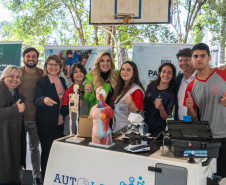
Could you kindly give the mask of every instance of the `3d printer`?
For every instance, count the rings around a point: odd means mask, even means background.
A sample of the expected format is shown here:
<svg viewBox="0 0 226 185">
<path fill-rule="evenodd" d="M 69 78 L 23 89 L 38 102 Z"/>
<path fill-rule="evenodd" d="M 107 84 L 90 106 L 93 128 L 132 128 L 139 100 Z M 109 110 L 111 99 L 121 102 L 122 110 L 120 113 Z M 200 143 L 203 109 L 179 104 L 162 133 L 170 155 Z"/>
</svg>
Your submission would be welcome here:
<svg viewBox="0 0 226 185">
<path fill-rule="evenodd" d="M 210 126 L 208 122 L 209 121 L 196 121 L 188 122 L 171 120 L 171 121 L 166 122 L 168 123 L 168 134 L 165 135 L 164 140 L 168 138 L 169 140 L 169 147 L 171 151 L 174 155 L 176 157 L 186 157 L 186 156 L 190 157 L 189 163 L 190 162 L 194 162 L 194 157 L 205 158 L 218 158 L 219 148 L 221 145 L 221 143 L 212 137 Z"/>
</svg>

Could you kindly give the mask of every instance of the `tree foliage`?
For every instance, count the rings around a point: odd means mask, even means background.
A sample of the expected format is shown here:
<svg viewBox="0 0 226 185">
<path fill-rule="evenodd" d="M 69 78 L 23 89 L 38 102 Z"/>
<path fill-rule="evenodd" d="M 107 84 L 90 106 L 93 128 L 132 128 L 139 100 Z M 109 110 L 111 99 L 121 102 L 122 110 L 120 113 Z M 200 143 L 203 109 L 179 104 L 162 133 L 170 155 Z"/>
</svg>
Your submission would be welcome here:
<svg viewBox="0 0 226 185">
<path fill-rule="evenodd" d="M 222 31 L 222 25 L 217 17 L 220 15 L 225 15 L 225 0 L 214 0 L 171 0 L 173 12 L 172 17 L 173 21 L 172 25 L 175 31 L 168 25 L 137 25 L 103 26 L 93 26 L 88 24 L 89 20 L 89 0 L 16 0 L 0 0 L 1 3 L 13 12 L 13 23 L 5 23 L 3 28 L 6 39 L 15 40 L 23 40 L 24 45 L 32 45 L 32 46 L 53 44 L 64 45 L 106 45 L 104 44 L 115 46 L 116 44 L 120 46 L 127 45 L 125 46 L 132 45 L 133 42 L 171 43 L 187 43 L 190 33 L 194 40 L 194 42 L 200 42 L 203 38 L 204 34 L 203 30 L 207 29 L 207 28 L 214 32 L 218 32 Z M 219 41 L 222 38 L 223 34 L 219 35 L 214 39 Z M 186 16 L 184 22 L 182 19 L 182 11 Z"/>
<path fill-rule="evenodd" d="M 225 45 L 225 40 L 226 36 L 225 27 L 223 29 L 222 25 L 226 23 L 226 1 L 224 0 L 208 0 L 206 4 L 204 5 L 202 10 L 202 14 L 198 16 L 194 29 L 192 34 L 195 36 L 194 38 L 196 42 L 200 42 L 202 39 L 204 35 L 204 31 L 207 30 L 211 32 L 213 36 L 212 40 L 211 41 L 212 45 L 221 44 Z M 200 37 L 199 39 L 199 35 L 196 33 L 200 33 Z"/>
<path fill-rule="evenodd" d="M 78 44 L 85 45 L 85 38 L 88 38 L 89 32 L 90 30 L 86 28 L 88 25 L 88 10 L 85 5 L 87 0 L 38 0 L 40 1 L 32 0 L 21 1 L 15 0 L 1 0 L 2 3 L 9 9 L 13 11 L 14 22 L 4 28 L 7 30 L 11 30 L 9 36 L 15 35 L 19 38 L 24 40 L 28 39 L 25 37 L 36 37 L 40 40 L 40 44 L 44 44 L 52 42 L 55 38 L 59 42 L 67 42 L 65 44 Z M 67 31 L 67 38 L 61 38 Z M 70 40 L 66 39 L 70 37 Z"/>
<path fill-rule="evenodd" d="M 172 25 L 176 32 L 178 37 L 178 42 L 181 43 L 187 43 L 189 34 L 193 27 L 197 19 L 198 14 L 199 14 L 202 7 L 206 4 L 207 0 L 174 0 L 172 1 L 173 15 L 173 23 Z M 184 10 L 183 13 L 186 12 L 186 17 L 184 22 L 182 19 L 182 13 L 181 9 Z M 185 28 L 185 30 L 182 29 Z"/>
</svg>

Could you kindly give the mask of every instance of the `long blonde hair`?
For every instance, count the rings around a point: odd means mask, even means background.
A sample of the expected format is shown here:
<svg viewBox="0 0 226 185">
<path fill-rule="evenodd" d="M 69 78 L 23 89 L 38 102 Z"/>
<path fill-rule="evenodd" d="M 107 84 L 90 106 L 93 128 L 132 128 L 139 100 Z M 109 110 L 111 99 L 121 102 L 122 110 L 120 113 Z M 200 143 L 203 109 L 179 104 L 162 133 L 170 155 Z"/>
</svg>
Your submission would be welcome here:
<svg viewBox="0 0 226 185">
<path fill-rule="evenodd" d="M 104 85 L 106 82 L 102 79 L 101 75 L 101 71 L 99 65 L 99 63 L 102 57 L 106 55 L 110 57 L 111 63 L 110 73 L 109 76 L 108 80 L 110 83 L 113 89 L 115 89 L 115 88 L 117 84 L 117 73 L 115 71 L 115 67 L 114 62 L 112 58 L 110 53 L 107 51 L 103 51 L 101 52 L 100 52 L 96 59 L 94 66 L 94 68 L 89 72 L 93 75 L 94 83 L 94 90 L 96 91 L 97 88 L 101 86 L 105 86 Z"/>
</svg>

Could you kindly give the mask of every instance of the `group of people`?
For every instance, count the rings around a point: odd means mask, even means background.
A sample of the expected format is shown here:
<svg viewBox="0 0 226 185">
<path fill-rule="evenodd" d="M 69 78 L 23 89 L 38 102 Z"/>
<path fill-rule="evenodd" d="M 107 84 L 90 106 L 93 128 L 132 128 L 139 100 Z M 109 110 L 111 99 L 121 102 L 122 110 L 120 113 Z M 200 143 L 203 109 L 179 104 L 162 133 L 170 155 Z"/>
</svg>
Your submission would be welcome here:
<svg viewBox="0 0 226 185">
<path fill-rule="evenodd" d="M 77 50 L 71 51 L 73 50 L 67 50 L 66 52 L 66 56 L 64 56 L 64 52 L 62 51 L 61 50 L 59 54 L 58 55 L 58 56 L 61 60 L 63 64 L 63 71 L 62 71 L 67 78 L 70 79 L 69 76 L 69 72 L 72 65 L 76 63 L 81 63 L 84 67 L 86 64 L 88 59 L 92 52 L 92 50 L 83 51 Z"/>
<path fill-rule="evenodd" d="M 25 166 L 25 155 L 24 151 L 25 145 L 25 133 L 29 132 L 29 138 L 33 170 L 34 184 L 40 184 L 40 163 L 43 179 L 44 179 L 46 167 L 51 146 L 54 140 L 69 134 L 69 94 L 76 93 L 73 88 L 76 83 L 79 87 L 80 99 L 79 105 L 80 113 L 84 115 L 89 115 L 91 108 L 98 103 L 96 96 L 96 91 L 100 86 L 105 90 L 106 94 L 105 102 L 113 108 L 114 112 L 114 117 L 111 121 L 110 126 L 115 133 L 129 124 L 128 117 L 131 112 L 138 112 L 145 111 L 145 121 L 148 126 L 148 131 L 154 137 L 158 137 L 161 132 L 165 130 L 167 118 L 171 115 L 175 104 L 175 119 L 183 120 L 183 116 L 190 115 L 193 120 L 199 119 L 209 121 L 214 138 L 218 138 L 221 142 L 221 146 L 217 166 L 217 174 L 226 178 L 225 160 L 224 158 L 226 151 L 226 126 L 225 122 L 226 118 L 226 76 L 225 67 L 217 69 L 213 69 L 208 66 L 211 59 L 209 48 L 205 43 L 199 43 L 191 49 L 188 48 L 180 50 L 177 55 L 179 65 L 183 72 L 176 77 L 176 69 L 174 65 L 170 63 L 164 63 L 159 67 L 157 80 L 151 81 L 146 88 L 146 92 L 140 81 L 137 67 L 135 63 L 131 61 L 127 61 L 123 63 L 119 71 L 115 70 L 115 66 L 111 54 L 107 51 L 100 52 L 96 59 L 93 69 L 88 74 L 83 65 L 78 63 L 71 66 L 69 71 L 69 75 L 73 83 L 69 88 L 66 87 L 65 80 L 60 76 L 62 71 L 63 65 L 60 58 L 56 55 L 50 55 L 45 62 L 44 71 L 36 67 L 39 53 L 35 48 L 28 48 L 23 53 L 24 67 L 8 66 L 2 73 L 0 84 L 0 114 L 3 121 L 0 125 L 0 142 L 5 152 L 0 153 L 0 163 L 5 165 L 0 165 L 0 185 L 13 183 L 19 185 L 21 181 L 21 175 L 22 165 Z M 38 146 L 40 140 L 41 147 L 41 162 L 40 162 Z M 76 132 L 75 124 L 73 124 L 73 131 Z M 78 116 L 74 113 L 73 120 Z"/>
</svg>

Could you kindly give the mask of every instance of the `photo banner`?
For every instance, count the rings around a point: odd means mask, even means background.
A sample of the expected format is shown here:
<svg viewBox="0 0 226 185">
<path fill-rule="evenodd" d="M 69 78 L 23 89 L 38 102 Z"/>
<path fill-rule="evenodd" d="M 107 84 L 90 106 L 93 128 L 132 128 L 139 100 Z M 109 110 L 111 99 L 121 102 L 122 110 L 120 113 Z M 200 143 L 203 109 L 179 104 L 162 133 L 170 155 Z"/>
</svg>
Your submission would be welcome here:
<svg viewBox="0 0 226 185">
<path fill-rule="evenodd" d="M 135 62 L 138 68 L 140 80 L 146 90 L 148 83 L 149 85 L 150 81 L 155 80 L 158 76 L 158 70 L 159 66 L 166 62 L 169 63 L 173 63 L 176 68 L 177 75 L 183 71 L 180 69 L 178 60 L 176 56 L 179 50 L 186 48 L 191 48 L 194 46 L 190 44 L 164 44 L 142 43 L 134 43 L 133 46 L 133 62 Z M 167 120 L 171 120 L 174 119 L 175 114 L 173 109 L 172 113 Z"/>
<path fill-rule="evenodd" d="M 0 41 L 0 77 L 2 73 L 2 72 L 7 66 L 11 65 L 15 65 L 19 67 L 21 66 L 21 51 L 22 41 Z"/>
<path fill-rule="evenodd" d="M 163 44 L 143 43 L 134 43 L 133 46 L 133 53 L 132 58 L 134 63 L 135 62 L 138 68 L 140 80 L 146 90 L 148 83 L 149 85 L 150 81 L 156 79 L 158 75 L 158 69 L 160 65 L 166 62 L 168 62 L 174 64 L 176 68 L 177 74 L 181 73 L 182 71 L 179 66 L 178 60 L 176 56 L 176 55 L 180 49 L 188 48 L 192 48 L 193 44 Z"/>
<path fill-rule="evenodd" d="M 45 54 L 45 60 L 51 54 L 55 54 L 59 56 L 61 58 L 66 61 L 67 59 L 66 53 L 68 50 L 72 50 L 73 54 L 76 55 L 76 61 L 83 64 L 83 58 L 86 57 L 87 59 L 84 65 L 87 71 L 87 74 L 94 66 L 94 65 L 96 58 L 101 51 L 109 51 L 112 55 L 112 47 L 110 46 L 62 46 L 50 45 L 46 45 L 44 46 Z"/>
</svg>

